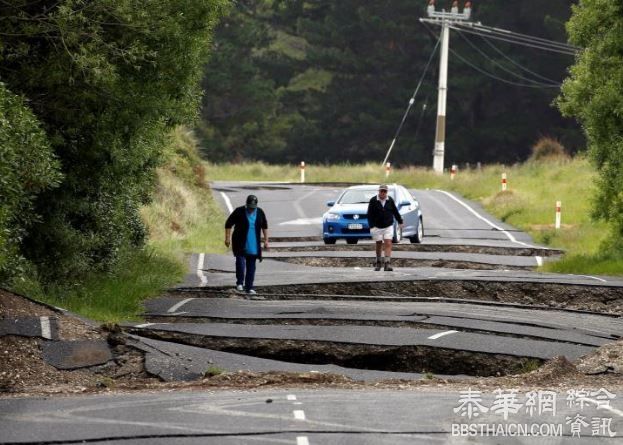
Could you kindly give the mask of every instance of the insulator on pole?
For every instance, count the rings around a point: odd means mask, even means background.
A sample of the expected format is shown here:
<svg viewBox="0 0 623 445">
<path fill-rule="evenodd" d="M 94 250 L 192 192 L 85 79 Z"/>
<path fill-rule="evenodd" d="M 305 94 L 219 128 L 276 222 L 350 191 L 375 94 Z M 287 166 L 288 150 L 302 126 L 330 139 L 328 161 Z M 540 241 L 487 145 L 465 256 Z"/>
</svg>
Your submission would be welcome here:
<svg viewBox="0 0 623 445">
<path fill-rule="evenodd" d="M 435 11 L 435 0 L 430 0 L 428 4 L 427 11 L 427 13 L 430 17 Z"/>
</svg>

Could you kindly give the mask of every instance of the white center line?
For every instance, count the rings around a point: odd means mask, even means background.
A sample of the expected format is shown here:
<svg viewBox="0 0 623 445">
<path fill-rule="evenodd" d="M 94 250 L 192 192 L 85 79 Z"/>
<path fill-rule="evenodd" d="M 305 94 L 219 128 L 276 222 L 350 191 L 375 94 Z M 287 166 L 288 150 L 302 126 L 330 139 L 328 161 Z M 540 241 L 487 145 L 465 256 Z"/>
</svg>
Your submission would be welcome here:
<svg viewBox="0 0 623 445">
<path fill-rule="evenodd" d="M 231 202 L 228 196 L 223 192 L 221 192 L 221 195 L 225 202 L 227 208 L 230 214 L 233 210 L 233 207 Z"/>
<path fill-rule="evenodd" d="M 302 410 L 294 410 L 293 413 L 295 419 L 300 420 L 306 420 L 304 411 Z"/>
<path fill-rule="evenodd" d="M 296 400 L 297 400 L 296 395 L 290 394 L 288 395 L 287 396 L 287 400 L 291 401 Z"/>
<path fill-rule="evenodd" d="M 576 275 L 582 277 L 589 278 L 602 282 L 607 282 L 607 280 L 599 278 L 594 276 L 586 275 Z"/>
<path fill-rule="evenodd" d="M 207 279 L 204 274 L 203 270 L 205 255 L 204 253 L 200 253 L 198 257 L 197 265 L 196 274 L 200 281 L 201 286 L 205 286 L 207 283 Z"/>
<path fill-rule="evenodd" d="M 528 244 L 517 240 L 513 235 L 506 230 L 499 226 L 493 223 L 479 214 L 473 209 L 468 205 L 457 198 L 451 194 L 445 191 L 441 190 L 436 190 L 446 195 L 461 205 L 473 214 L 478 218 L 497 230 L 501 231 L 503 233 L 508 237 L 510 241 L 527 247 L 534 248 L 534 246 Z"/>
<path fill-rule="evenodd" d="M 48 339 L 52 339 L 51 334 L 51 327 L 49 317 L 40 317 L 41 329 L 41 333 L 42 337 Z"/>
<path fill-rule="evenodd" d="M 144 328 L 150 326 L 155 325 L 155 323 L 145 323 L 143 324 L 135 325 L 136 328 Z"/>
<path fill-rule="evenodd" d="M 176 312 L 176 311 L 187 303 L 193 300 L 195 298 L 188 298 L 181 301 L 169 308 L 167 312 L 169 313 L 173 313 Z"/>
<path fill-rule="evenodd" d="M 307 437 L 305 436 L 298 436 L 297 439 L 297 445 L 309 445 L 309 441 Z"/>
<path fill-rule="evenodd" d="M 458 331 L 454 330 L 451 330 L 447 331 L 435 334 L 427 338 L 430 339 L 435 340 L 441 337 L 455 333 L 458 333 Z"/>
</svg>

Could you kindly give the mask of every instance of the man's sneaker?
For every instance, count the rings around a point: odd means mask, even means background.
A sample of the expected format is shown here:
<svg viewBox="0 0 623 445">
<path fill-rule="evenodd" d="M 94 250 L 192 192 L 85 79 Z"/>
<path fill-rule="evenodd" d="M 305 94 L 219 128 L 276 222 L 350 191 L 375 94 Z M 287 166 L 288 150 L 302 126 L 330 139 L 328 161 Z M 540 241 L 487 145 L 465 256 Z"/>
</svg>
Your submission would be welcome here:
<svg viewBox="0 0 623 445">
<path fill-rule="evenodd" d="M 380 261 L 376 261 L 375 264 L 374 271 L 380 271 L 381 267 L 381 263 Z"/>
<path fill-rule="evenodd" d="M 238 284 L 236 287 L 236 291 L 241 292 L 245 291 L 244 290 L 244 288 L 242 284 Z"/>
<path fill-rule="evenodd" d="M 387 262 L 384 265 L 384 271 L 393 271 L 393 269 L 390 264 L 391 263 Z"/>
<path fill-rule="evenodd" d="M 249 290 L 248 290 L 245 292 L 249 295 L 255 295 L 258 293 L 255 290 L 251 289 Z"/>
</svg>

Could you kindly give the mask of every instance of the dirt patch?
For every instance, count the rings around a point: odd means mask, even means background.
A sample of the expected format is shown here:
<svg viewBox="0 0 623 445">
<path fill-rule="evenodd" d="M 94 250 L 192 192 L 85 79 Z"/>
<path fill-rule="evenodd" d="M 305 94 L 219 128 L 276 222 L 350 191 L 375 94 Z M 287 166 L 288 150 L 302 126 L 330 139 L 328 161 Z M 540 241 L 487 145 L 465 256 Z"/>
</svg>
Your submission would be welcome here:
<svg viewBox="0 0 623 445">
<path fill-rule="evenodd" d="M 557 249 L 517 247 L 519 248 L 487 246 L 466 245 L 426 244 L 418 244 L 398 243 L 400 244 L 393 244 L 392 250 L 397 251 L 437 252 L 466 253 L 513 256 L 539 256 L 544 257 L 559 256 L 565 253 Z M 361 251 L 374 252 L 374 246 L 371 242 L 353 245 L 346 244 L 324 245 L 288 246 L 271 245 L 271 250 L 284 252 L 337 251 Z M 297 240 L 294 238 L 285 238 L 279 239 L 284 242 L 293 241 Z M 271 237 L 271 241 L 276 242 L 279 240 Z"/>
<path fill-rule="evenodd" d="M 404 301 L 405 297 L 464 299 L 531 305 L 539 305 L 559 309 L 571 309 L 619 315 L 623 315 L 623 288 L 594 285 L 570 285 L 547 283 L 481 281 L 477 280 L 420 280 L 416 281 L 396 281 L 308 284 L 295 284 L 284 286 L 260 286 L 256 288 L 260 293 L 275 299 L 302 299 L 315 298 L 340 299 L 351 299 L 357 295 L 392 297 Z M 197 292 L 196 296 L 201 296 L 201 292 Z"/>
<path fill-rule="evenodd" d="M 444 260 L 431 260 L 400 258 L 393 257 L 391 262 L 394 267 L 403 267 L 407 268 L 422 267 L 436 267 L 460 269 L 485 270 L 530 270 L 537 267 L 526 267 L 481 263 L 464 261 Z M 283 262 L 314 267 L 351 267 L 372 268 L 374 263 L 374 258 L 356 257 L 349 258 L 345 257 L 291 257 L 287 258 L 283 257 L 273 257 L 269 259 Z"/>
<path fill-rule="evenodd" d="M 100 366 L 71 371 L 59 370 L 45 362 L 42 355 L 42 343 L 49 341 L 39 338 L 28 338 L 9 335 L 0 337 L 0 393 L 16 393 L 25 394 L 42 392 L 51 393 L 76 393 L 112 387 L 119 383 L 146 382 L 157 380 L 143 372 L 143 354 L 120 343 L 109 341 L 114 360 Z M 46 316 L 58 320 L 60 340 L 109 340 L 109 334 L 106 330 L 91 325 L 80 319 L 5 290 L 0 290 L 0 318 L 18 318 Z"/>
<path fill-rule="evenodd" d="M 602 346 L 592 353 L 580 359 L 577 363 L 577 367 L 578 371 L 588 375 L 607 374 L 623 375 L 623 341 L 619 341 Z"/>
</svg>

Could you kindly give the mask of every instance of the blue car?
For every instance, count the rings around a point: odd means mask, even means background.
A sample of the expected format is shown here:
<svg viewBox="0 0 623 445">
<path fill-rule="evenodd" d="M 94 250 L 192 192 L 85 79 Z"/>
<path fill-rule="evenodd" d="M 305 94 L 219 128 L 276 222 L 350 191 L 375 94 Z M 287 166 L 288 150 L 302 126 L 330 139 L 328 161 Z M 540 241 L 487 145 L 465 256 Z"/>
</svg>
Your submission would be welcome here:
<svg viewBox="0 0 623 445">
<path fill-rule="evenodd" d="M 330 208 L 328 212 L 323 215 L 323 239 L 325 244 L 335 244 L 338 239 L 345 239 L 348 244 L 356 244 L 359 239 L 371 239 L 370 230 L 367 218 L 367 209 L 370 199 L 378 193 L 378 186 L 372 185 L 361 185 L 347 188 L 340 195 L 336 201 L 330 201 L 326 203 Z M 393 242 L 398 244 L 403 238 L 407 238 L 413 243 L 421 243 L 424 235 L 422 212 L 419 203 L 409 192 L 406 188 L 400 185 L 394 184 L 389 186 L 389 194 L 394 200 L 404 221 L 404 226 L 402 230 L 395 221 Z"/>
</svg>

